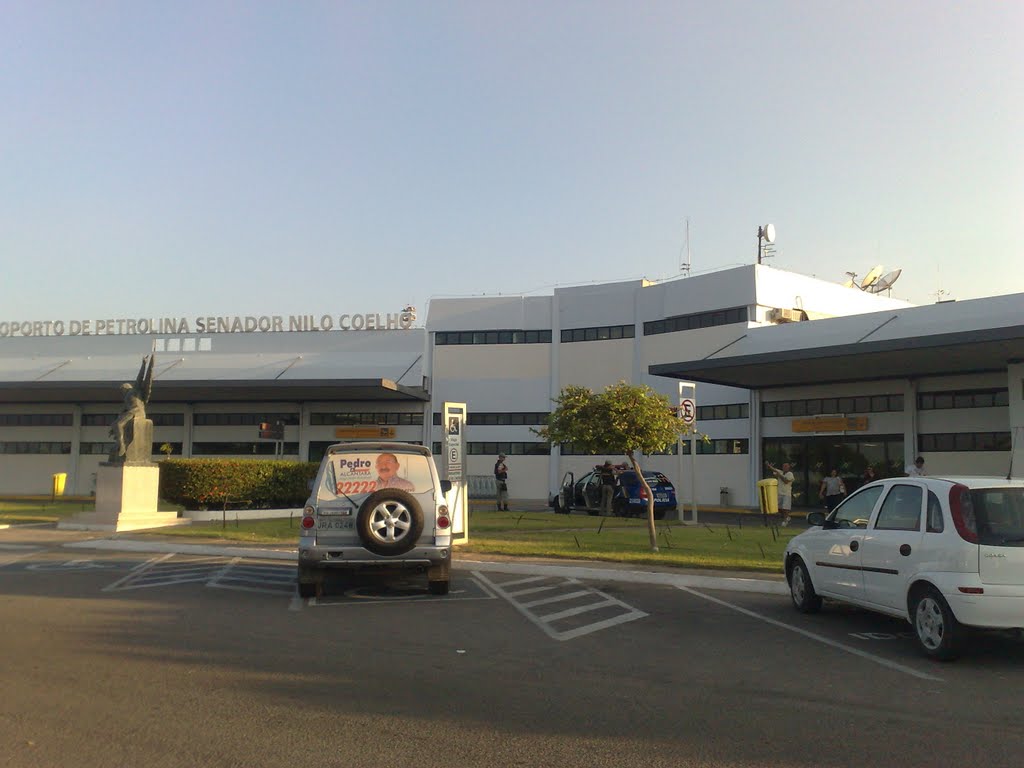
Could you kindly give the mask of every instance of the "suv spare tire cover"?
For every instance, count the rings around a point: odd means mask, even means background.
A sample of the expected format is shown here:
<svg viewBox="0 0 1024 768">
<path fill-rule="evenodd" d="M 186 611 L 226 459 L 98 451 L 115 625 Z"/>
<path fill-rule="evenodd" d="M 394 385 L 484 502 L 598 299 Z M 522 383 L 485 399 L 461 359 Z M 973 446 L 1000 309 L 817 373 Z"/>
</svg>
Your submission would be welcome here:
<svg viewBox="0 0 1024 768">
<path fill-rule="evenodd" d="M 378 555 L 401 555 L 414 548 L 422 533 L 424 525 L 424 515 L 419 502 L 408 492 L 396 489 L 382 489 L 369 495 L 360 506 L 356 523 L 358 536 L 366 549 Z"/>
</svg>

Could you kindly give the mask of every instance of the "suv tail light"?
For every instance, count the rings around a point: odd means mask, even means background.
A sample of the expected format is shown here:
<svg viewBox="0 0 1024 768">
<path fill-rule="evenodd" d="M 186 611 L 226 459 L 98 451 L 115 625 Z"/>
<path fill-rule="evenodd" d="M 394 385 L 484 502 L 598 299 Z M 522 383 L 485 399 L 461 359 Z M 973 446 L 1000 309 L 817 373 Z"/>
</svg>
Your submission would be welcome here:
<svg viewBox="0 0 1024 768">
<path fill-rule="evenodd" d="M 442 505 L 438 507 L 438 514 L 436 524 L 439 529 L 448 529 L 451 523 L 447 506 Z"/>
<path fill-rule="evenodd" d="M 955 528 L 962 539 L 970 543 L 978 543 L 978 538 L 976 520 L 969 489 L 961 484 L 956 484 L 949 490 L 949 502 L 951 515 Z"/>
<path fill-rule="evenodd" d="M 308 505 L 303 508 L 303 516 L 301 522 L 302 529 L 309 530 L 315 527 L 315 520 L 314 515 L 315 511 L 313 507 Z"/>
</svg>

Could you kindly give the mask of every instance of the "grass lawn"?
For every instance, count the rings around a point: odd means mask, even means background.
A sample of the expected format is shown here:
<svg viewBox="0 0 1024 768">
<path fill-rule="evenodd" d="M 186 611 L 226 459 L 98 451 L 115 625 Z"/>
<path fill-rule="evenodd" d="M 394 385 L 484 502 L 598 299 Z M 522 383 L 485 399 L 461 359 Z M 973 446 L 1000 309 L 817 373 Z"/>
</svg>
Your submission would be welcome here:
<svg viewBox="0 0 1024 768">
<path fill-rule="evenodd" d="M 645 520 L 606 518 L 577 515 L 566 516 L 543 512 L 506 512 L 475 510 L 470 513 L 470 541 L 458 547 L 459 553 L 499 554 L 513 556 L 595 560 L 688 568 L 740 570 L 780 573 L 785 544 L 796 533 L 784 529 L 774 534 L 753 520 L 742 528 L 734 526 L 686 526 L 668 520 L 657 523 L 659 552 L 651 553 Z M 148 532 L 153 535 L 271 544 L 294 545 L 298 537 L 298 519 L 282 519 L 228 521 L 224 528 L 220 522 L 204 523 L 185 527 L 158 529 Z M 147 533 L 133 532 L 133 536 Z"/>
<path fill-rule="evenodd" d="M 53 501 L 48 497 L 33 497 L 7 500 L 0 500 L 0 524 L 51 523 L 67 519 L 78 513 L 95 511 L 95 501 L 91 498 L 83 498 L 75 499 L 59 498 Z M 174 511 L 182 508 L 161 501 L 157 508 L 162 511 Z"/>
<path fill-rule="evenodd" d="M 536 513 L 493 512 L 473 511 L 470 518 L 470 541 L 458 551 L 486 554 L 596 560 L 689 568 L 743 570 L 780 573 L 786 543 L 798 532 L 776 529 L 776 534 L 752 520 L 745 527 L 727 526 L 684 525 L 673 521 L 656 521 L 658 553 L 650 552 L 648 531 L 645 520 Z"/>
</svg>

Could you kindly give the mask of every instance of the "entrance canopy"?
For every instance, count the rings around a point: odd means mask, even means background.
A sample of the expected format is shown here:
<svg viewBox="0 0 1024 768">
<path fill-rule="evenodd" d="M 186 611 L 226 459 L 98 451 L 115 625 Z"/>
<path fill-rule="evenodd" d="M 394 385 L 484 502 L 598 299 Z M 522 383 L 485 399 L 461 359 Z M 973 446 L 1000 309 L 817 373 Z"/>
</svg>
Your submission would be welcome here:
<svg viewBox="0 0 1024 768">
<path fill-rule="evenodd" d="M 428 380 L 423 363 L 426 337 L 422 328 L 395 331 L 302 333 L 217 334 L 201 339 L 162 339 L 164 350 L 155 352 L 153 403 L 169 402 L 286 401 L 429 401 Z M 152 337 L 133 336 L 65 337 L 0 339 L 0 403 L 53 402 L 104 402 L 121 401 L 120 383 L 135 380 L 144 355 L 156 346 Z"/>
<path fill-rule="evenodd" d="M 814 384 L 1004 371 L 1009 363 L 1024 361 L 1024 293 L 998 297 L 915 307 L 844 317 L 746 329 L 733 341 L 704 358 L 650 366 L 650 374 L 751 389 L 759 389 Z"/>
</svg>

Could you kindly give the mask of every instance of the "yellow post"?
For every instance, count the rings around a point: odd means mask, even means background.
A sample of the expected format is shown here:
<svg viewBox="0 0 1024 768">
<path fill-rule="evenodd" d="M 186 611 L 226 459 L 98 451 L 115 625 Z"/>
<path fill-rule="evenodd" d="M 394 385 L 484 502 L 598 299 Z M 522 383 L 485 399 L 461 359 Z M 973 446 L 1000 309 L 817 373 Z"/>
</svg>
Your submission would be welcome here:
<svg viewBox="0 0 1024 768">
<path fill-rule="evenodd" d="M 765 525 L 768 526 L 768 515 L 778 513 L 778 480 L 774 478 L 757 481 L 760 511 L 761 511 Z"/>
<path fill-rule="evenodd" d="M 55 501 L 56 496 L 62 496 L 65 489 L 67 474 L 65 473 L 55 473 L 52 477 L 52 497 Z"/>
</svg>

